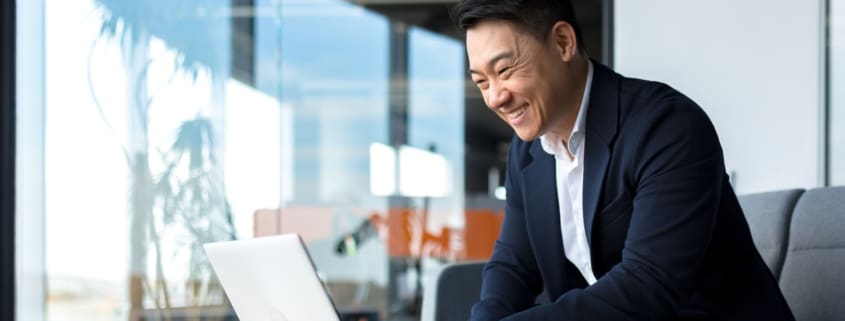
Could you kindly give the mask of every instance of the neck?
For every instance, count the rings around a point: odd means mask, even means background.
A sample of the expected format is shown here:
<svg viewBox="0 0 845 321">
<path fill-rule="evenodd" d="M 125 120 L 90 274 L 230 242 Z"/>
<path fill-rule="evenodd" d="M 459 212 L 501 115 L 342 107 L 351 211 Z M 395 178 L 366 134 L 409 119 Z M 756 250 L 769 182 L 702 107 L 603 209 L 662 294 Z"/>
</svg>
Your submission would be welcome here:
<svg viewBox="0 0 845 321">
<path fill-rule="evenodd" d="M 565 103 L 561 106 L 565 109 L 560 116 L 559 122 L 549 131 L 561 138 L 565 146 L 567 144 L 581 107 L 586 86 L 588 71 L 588 59 L 579 54 L 570 62 L 565 83 L 570 84 L 569 88 L 564 91 L 565 95 Z"/>
</svg>

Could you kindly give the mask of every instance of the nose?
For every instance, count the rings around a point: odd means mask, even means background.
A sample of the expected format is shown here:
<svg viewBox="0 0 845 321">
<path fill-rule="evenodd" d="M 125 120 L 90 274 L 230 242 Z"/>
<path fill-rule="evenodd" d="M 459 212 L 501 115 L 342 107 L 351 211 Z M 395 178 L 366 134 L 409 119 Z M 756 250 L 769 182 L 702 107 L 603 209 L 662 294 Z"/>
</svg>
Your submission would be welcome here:
<svg viewBox="0 0 845 321">
<path fill-rule="evenodd" d="M 504 88 L 501 84 L 491 82 L 490 86 L 487 90 L 486 95 L 487 104 L 489 108 L 493 109 L 497 109 L 507 104 L 510 99 L 510 95 L 509 91 Z"/>
</svg>

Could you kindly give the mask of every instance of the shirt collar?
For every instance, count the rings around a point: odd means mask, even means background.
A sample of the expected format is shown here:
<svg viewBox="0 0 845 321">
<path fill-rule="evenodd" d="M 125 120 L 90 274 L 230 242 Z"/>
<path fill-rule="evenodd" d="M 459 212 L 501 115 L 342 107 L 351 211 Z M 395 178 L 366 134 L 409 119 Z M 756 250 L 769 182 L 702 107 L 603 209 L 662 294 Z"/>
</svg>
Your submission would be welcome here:
<svg viewBox="0 0 845 321">
<path fill-rule="evenodd" d="M 568 140 L 568 147 L 570 155 L 576 156 L 585 138 L 587 109 L 589 105 L 589 100 L 593 78 L 593 63 L 588 59 L 588 68 L 587 79 L 578 114 L 572 131 Z M 546 133 L 540 137 L 541 145 L 545 152 L 554 155 L 559 154 L 562 150 L 563 146 L 560 138 L 556 135 L 552 133 Z"/>
</svg>

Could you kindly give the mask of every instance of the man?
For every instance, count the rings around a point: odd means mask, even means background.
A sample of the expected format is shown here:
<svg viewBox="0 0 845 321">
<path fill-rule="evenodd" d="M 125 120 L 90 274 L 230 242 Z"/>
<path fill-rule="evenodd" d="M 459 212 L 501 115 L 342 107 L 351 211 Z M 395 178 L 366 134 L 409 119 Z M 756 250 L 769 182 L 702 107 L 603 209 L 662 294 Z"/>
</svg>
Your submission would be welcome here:
<svg viewBox="0 0 845 321">
<path fill-rule="evenodd" d="M 725 173 L 721 146 L 710 120 L 694 102 L 665 84 L 625 78 L 587 57 L 569 0 L 466 0 L 456 6 L 453 15 L 465 33 L 471 77 L 481 91 L 486 104 L 515 130 L 508 161 L 506 216 L 493 254 L 484 271 L 481 299 L 472 309 L 473 320 L 794 320 L 774 278 L 752 243 L 748 225 Z M 535 306 L 535 297 L 545 288 L 552 302 Z"/>
</svg>

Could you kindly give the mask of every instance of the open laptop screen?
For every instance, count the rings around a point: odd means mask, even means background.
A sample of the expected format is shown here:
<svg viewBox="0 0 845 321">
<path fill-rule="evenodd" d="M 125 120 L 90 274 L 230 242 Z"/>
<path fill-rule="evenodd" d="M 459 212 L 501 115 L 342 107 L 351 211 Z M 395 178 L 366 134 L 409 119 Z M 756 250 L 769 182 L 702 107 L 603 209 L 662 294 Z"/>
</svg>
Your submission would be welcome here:
<svg viewBox="0 0 845 321">
<path fill-rule="evenodd" d="M 240 321 L 341 321 L 324 285 L 320 280 L 308 253 L 300 237 L 294 233 L 284 235 L 244 240 L 209 243 L 204 245 L 205 251 Z"/>
</svg>

